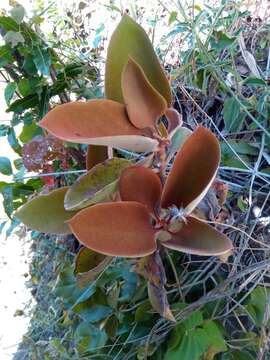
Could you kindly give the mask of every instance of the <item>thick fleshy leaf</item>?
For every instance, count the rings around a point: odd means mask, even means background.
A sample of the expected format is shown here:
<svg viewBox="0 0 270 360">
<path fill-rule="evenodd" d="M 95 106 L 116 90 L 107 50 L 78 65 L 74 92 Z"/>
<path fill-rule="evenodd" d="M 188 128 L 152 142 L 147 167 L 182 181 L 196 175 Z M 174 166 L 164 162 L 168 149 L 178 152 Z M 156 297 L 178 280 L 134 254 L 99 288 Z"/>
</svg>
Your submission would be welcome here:
<svg viewBox="0 0 270 360">
<path fill-rule="evenodd" d="M 140 203 L 134 202 L 117 202 L 111 203 L 98 204 L 84 209 L 77 214 L 68 222 L 73 233 L 82 244 L 91 249 L 100 253 L 111 256 L 134 257 L 146 256 L 152 253 L 156 250 L 156 243 L 154 240 L 154 230 L 151 224 L 151 217 L 146 207 Z"/>
<path fill-rule="evenodd" d="M 172 239 L 161 243 L 162 245 L 168 248 L 187 253 L 192 254 L 209 256 L 214 255 L 220 255 L 225 253 L 232 249 L 232 244 L 230 240 L 223 234 L 218 231 L 211 226 L 192 216 L 188 216 L 186 219 L 186 224 L 183 222 L 181 230 L 178 233 L 172 234 Z"/>
<path fill-rule="evenodd" d="M 130 121 L 138 128 L 144 128 L 146 127 L 155 128 L 157 121 L 164 113 L 167 107 L 167 102 L 150 83 L 146 77 L 141 67 L 130 57 L 123 71 L 122 78 L 122 88 L 123 96 L 129 118 Z"/>
<path fill-rule="evenodd" d="M 29 201 L 21 207 L 16 211 L 15 216 L 27 226 L 32 229 L 38 231 L 46 233 L 57 234 L 66 234 L 71 233 L 69 226 L 64 222 L 72 217 L 77 213 L 74 211 L 66 211 L 64 208 L 64 198 L 67 191 L 69 187 L 64 187 L 52 191 L 48 194 L 39 196 Z"/>
<path fill-rule="evenodd" d="M 101 99 L 84 102 L 73 102 L 57 106 L 47 114 L 39 124 L 42 127 L 55 136 L 63 140 L 79 143 L 117 147 L 122 147 L 132 151 L 151 151 L 157 146 L 157 141 L 153 139 L 143 136 L 142 131 L 133 126 L 130 122 L 126 114 L 124 106 L 114 101 Z"/>
<path fill-rule="evenodd" d="M 127 15 L 124 15 L 114 32 L 111 38 L 108 49 L 106 66 L 105 81 L 105 89 L 106 97 L 115 101 L 124 102 L 121 85 L 121 78 L 123 69 L 127 62 L 129 57 L 132 57 L 142 68 L 147 78 L 154 88 L 166 99 L 166 100 L 169 107 L 172 101 L 172 97 L 169 83 L 156 55 L 149 39 L 143 28 Z"/>
<path fill-rule="evenodd" d="M 119 184 L 119 188 L 121 199 L 125 201 L 136 201 L 147 206 L 148 210 L 155 215 L 158 204 L 159 204 L 162 187 L 161 182 L 157 174 L 150 169 L 146 168 L 143 166 L 133 166 L 129 168 L 124 170 L 120 178 Z"/>
<path fill-rule="evenodd" d="M 89 170 L 95 166 L 96 165 L 103 162 L 108 159 L 108 147 L 106 146 L 93 145 L 89 145 L 87 149 L 86 164 L 86 169 Z"/>
<path fill-rule="evenodd" d="M 85 247 L 82 247 L 76 256 L 75 265 L 75 269 L 76 281 L 79 287 L 84 287 L 91 282 L 109 265 L 113 258 L 103 255 Z"/>
<path fill-rule="evenodd" d="M 174 133 L 174 132 L 178 127 L 182 125 L 182 117 L 180 113 L 176 110 L 173 108 L 168 108 L 165 113 L 165 115 L 168 121 L 168 132 L 170 133 Z"/>
<path fill-rule="evenodd" d="M 212 132 L 202 127 L 198 127 L 187 139 L 175 159 L 173 165 L 165 184 L 162 196 L 161 207 L 167 208 L 173 205 L 177 206 L 179 208 L 186 208 L 186 213 L 190 213 L 197 205 L 204 195 L 205 195 L 216 175 L 220 159 L 220 149 L 218 141 Z"/>
<path fill-rule="evenodd" d="M 131 162 L 125 159 L 117 158 L 113 158 L 95 166 L 85 174 L 79 177 L 75 183 L 68 190 L 65 197 L 64 204 L 66 210 L 71 210 L 80 209 L 110 199 L 110 196 L 117 190 L 117 181 L 124 169 L 131 165 Z"/>
<path fill-rule="evenodd" d="M 120 196 L 123 201 L 136 201 L 146 205 L 148 209 L 152 214 L 156 214 L 156 209 L 159 203 L 161 194 L 162 188 L 161 182 L 157 174 L 150 169 L 146 168 L 142 166 L 134 166 L 124 170 L 120 178 L 119 185 Z"/>
</svg>

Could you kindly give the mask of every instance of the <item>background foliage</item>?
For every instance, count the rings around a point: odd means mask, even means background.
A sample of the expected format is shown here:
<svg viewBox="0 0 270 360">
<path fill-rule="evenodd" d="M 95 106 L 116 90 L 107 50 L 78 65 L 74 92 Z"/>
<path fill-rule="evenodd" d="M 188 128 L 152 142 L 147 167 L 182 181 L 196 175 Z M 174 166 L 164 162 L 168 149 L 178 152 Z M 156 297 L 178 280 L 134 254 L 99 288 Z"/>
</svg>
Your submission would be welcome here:
<svg viewBox="0 0 270 360">
<path fill-rule="evenodd" d="M 196 5 L 190 8 L 157 2 L 150 17 L 141 6 L 132 5 L 128 11 L 144 25 L 154 43 L 161 60 L 172 77 L 175 99 L 175 107 L 181 111 L 185 126 L 194 129 L 199 123 L 212 129 L 220 138 L 222 150 L 222 162 L 218 176 L 221 181 L 229 186 L 228 200 L 219 215 L 237 249 L 225 264 L 214 258 L 203 258 L 174 253 L 164 253 L 168 281 L 167 292 L 177 323 L 168 323 L 153 312 L 147 299 L 146 285 L 139 276 L 130 271 L 131 264 L 123 259 L 113 260 L 94 281 L 80 289 L 75 282 L 73 260 L 79 245 L 72 237 L 49 237 L 33 232 L 33 257 L 30 286 L 37 301 L 30 327 L 15 358 L 20 359 L 141 359 L 148 357 L 154 359 L 221 360 L 266 359 L 269 352 L 269 241 L 269 182 L 270 178 L 269 141 L 270 130 L 269 123 L 269 25 L 261 19 L 240 10 L 237 3 L 225 1 L 214 7 Z M 84 168 L 85 148 L 74 144 L 65 144 L 53 139 L 46 141 L 37 123 L 53 105 L 76 99 L 88 99 L 102 97 L 104 55 L 107 39 L 107 22 L 101 22 L 94 30 L 91 26 L 92 8 L 80 1 L 60 18 L 54 5 L 46 9 L 40 1 L 38 8 L 33 17 L 27 16 L 23 7 L 16 4 L 11 12 L 0 17 L 0 29 L 3 40 L 0 49 L 0 74 L 6 82 L 5 97 L 8 112 L 12 113 L 12 122 L 0 124 L 0 135 L 6 138 L 18 156 L 13 165 L 7 157 L 0 157 L 0 173 L 12 175 L 13 181 L 0 183 L 6 213 L 11 219 L 7 235 L 18 225 L 11 215 L 30 196 L 45 189 L 71 183 Z M 126 10 L 111 2 L 105 6 L 111 19 L 116 20 Z M 45 15 L 51 18 L 53 26 L 45 36 L 42 30 Z M 205 205 L 209 218 L 213 210 L 211 202 Z"/>
</svg>

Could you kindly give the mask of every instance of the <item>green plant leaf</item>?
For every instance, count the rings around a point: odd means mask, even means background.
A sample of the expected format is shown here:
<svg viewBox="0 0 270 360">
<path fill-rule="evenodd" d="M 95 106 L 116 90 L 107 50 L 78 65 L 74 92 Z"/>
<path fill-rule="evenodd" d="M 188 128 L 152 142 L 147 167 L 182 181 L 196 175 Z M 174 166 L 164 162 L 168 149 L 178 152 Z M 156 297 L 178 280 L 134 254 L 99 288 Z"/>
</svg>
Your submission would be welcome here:
<svg viewBox="0 0 270 360">
<path fill-rule="evenodd" d="M 168 25 L 171 25 L 175 20 L 176 22 L 177 16 L 178 15 L 176 11 L 172 11 L 170 14 L 168 22 Z"/>
<path fill-rule="evenodd" d="M 61 234 L 67 234 L 71 232 L 69 226 L 64 222 L 74 216 L 76 212 L 72 211 L 66 211 L 64 208 L 64 197 L 69 187 L 64 187 L 52 191 L 46 195 L 41 195 L 29 201 L 24 205 L 16 211 L 15 216 L 27 226 L 34 230 L 46 233 Z"/>
<path fill-rule="evenodd" d="M 25 15 L 25 11 L 24 7 L 20 5 L 16 5 L 13 9 L 11 9 L 10 13 L 12 18 L 15 20 L 17 24 L 20 24 L 22 22 Z"/>
<path fill-rule="evenodd" d="M 7 32 L 9 31 L 13 31 L 18 32 L 20 29 L 19 24 L 17 24 L 15 20 L 10 17 L 4 16 L 0 16 L 0 26 Z"/>
<path fill-rule="evenodd" d="M 187 139 L 192 133 L 192 131 L 187 128 L 183 127 L 181 127 L 176 130 L 171 139 L 171 143 L 168 150 L 168 153 L 173 156 L 175 153 L 176 152 L 180 150 L 184 143 Z"/>
<path fill-rule="evenodd" d="M 6 43 L 10 43 L 12 48 L 16 47 L 17 45 L 21 43 L 23 44 L 26 41 L 20 32 L 16 32 L 11 30 L 12 31 L 9 31 L 5 34 L 4 39 Z"/>
<path fill-rule="evenodd" d="M 212 48 L 212 49 L 221 50 L 229 47 L 235 42 L 236 38 L 237 37 L 229 37 L 228 35 L 221 31 L 214 31 L 212 36 L 210 40 L 210 44 Z"/>
<path fill-rule="evenodd" d="M 239 130 L 245 117 L 245 113 L 242 113 L 241 110 L 239 103 L 237 102 L 235 98 L 229 98 L 224 101 L 223 115 L 224 119 L 225 127 L 226 130 L 232 132 Z"/>
<path fill-rule="evenodd" d="M 38 135 L 42 135 L 42 129 L 35 123 L 33 123 L 29 125 L 24 125 L 21 133 L 19 136 L 19 138 L 22 143 L 26 143 L 30 141 L 33 137 Z"/>
<path fill-rule="evenodd" d="M 51 63 L 51 58 L 50 53 L 48 49 L 45 49 L 39 46 L 35 46 L 32 50 L 33 60 L 38 71 L 43 75 L 48 76 L 49 74 L 50 67 Z"/>
<path fill-rule="evenodd" d="M 11 104 L 10 105 L 6 111 L 9 112 L 22 113 L 24 110 L 35 107 L 39 102 L 39 98 L 37 94 L 32 94 L 34 95 L 29 95 L 21 99 L 19 99 L 15 101 Z"/>
<path fill-rule="evenodd" d="M 21 155 L 21 146 L 18 141 L 13 127 L 9 127 L 8 134 L 7 133 L 8 137 L 7 136 L 8 142 L 9 144 L 14 151 L 20 155 Z"/>
<path fill-rule="evenodd" d="M 220 353 L 221 352 L 225 352 L 227 349 L 226 343 L 222 334 L 219 328 L 215 322 L 211 320 L 206 320 L 203 325 L 203 329 L 205 330 L 208 337 L 209 346 L 207 351 L 205 355 L 204 356 L 204 360 L 213 360 L 216 354 Z"/>
<path fill-rule="evenodd" d="M 1 46 L 0 47 L 0 66 L 4 66 L 9 63 L 13 63 L 12 50 L 10 46 L 11 45 L 3 45 Z"/>
<path fill-rule="evenodd" d="M 249 301 L 246 306 L 247 309 L 251 316 L 252 316 L 253 320 L 258 327 L 262 326 L 265 317 L 265 313 L 269 307 L 270 301 L 270 290 L 261 286 L 257 286 L 251 293 Z M 270 321 L 268 318 L 267 326 L 269 326 L 270 325 Z"/>
<path fill-rule="evenodd" d="M 173 349 L 169 348 L 165 355 L 164 360 L 200 360 L 202 355 L 207 351 L 208 345 L 208 338 L 206 333 L 202 328 L 197 328 L 190 331 L 185 332 L 183 336 L 180 338 L 180 342 L 178 346 Z"/>
<path fill-rule="evenodd" d="M 5 136 L 7 135 L 9 130 L 9 126 L 1 124 L 0 127 L 0 137 Z"/>
<path fill-rule="evenodd" d="M 87 173 L 81 176 L 70 188 L 67 192 L 64 203 L 66 210 L 70 210 L 81 209 L 87 206 L 92 205 L 107 199 L 116 191 L 118 179 L 124 169 L 132 164 L 127 159 L 114 158 L 95 166 Z"/>
<path fill-rule="evenodd" d="M 15 82 L 12 82 L 8 83 L 5 89 L 4 94 L 7 105 L 9 105 L 11 100 L 12 100 L 14 94 L 16 89 L 17 85 Z"/>
<path fill-rule="evenodd" d="M 169 107 L 173 99 L 172 98 L 169 83 L 156 55 L 149 39 L 143 28 L 127 15 L 124 15 L 112 36 L 109 44 L 107 56 L 105 80 L 105 92 L 107 98 L 123 103 L 123 99 L 121 85 L 121 78 L 123 69 L 127 62 L 130 55 L 142 68 L 148 80 L 151 84 L 166 100 Z"/>
<path fill-rule="evenodd" d="M 87 321 L 83 321 L 85 322 L 80 323 L 76 329 L 74 335 L 75 345 L 79 354 L 82 354 L 89 351 L 90 352 L 96 352 L 98 348 L 102 348 L 106 343 L 107 339 L 107 337 L 106 333 L 102 330 L 88 323 L 90 322 Z"/>
<path fill-rule="evenodd" d="M 10 160 L 6 157 L 0 157 L 0 172 L 5 175 L 11 175 L 12 173 L 12 168 Z"/>
<path fill-rule="evenodd" d="M 112 314 L 112 309 L 108 306 L 100 304 L 93 304 L 92 297 L 90 300 L 83 303 L 77 305 L 73 310 L 76 313 L 85 321 L 90 321 L 88 322 L 94 323 L 106 318 L 110 315 Z"/>
</svg>

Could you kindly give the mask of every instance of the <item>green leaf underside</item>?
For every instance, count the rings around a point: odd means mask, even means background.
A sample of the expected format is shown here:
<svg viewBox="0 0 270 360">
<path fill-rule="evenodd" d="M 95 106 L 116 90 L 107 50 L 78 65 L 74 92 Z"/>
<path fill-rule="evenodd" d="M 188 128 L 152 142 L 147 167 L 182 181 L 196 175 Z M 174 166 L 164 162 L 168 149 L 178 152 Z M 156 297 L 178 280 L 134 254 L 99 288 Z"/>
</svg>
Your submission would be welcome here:
<svg viewBox="0 0 270 360">
<path fill-rule="evenodd" d="M 180 150 L 184 143 L 187 139 L 192 133 L 192 131 L 187 128 L 183 127 L 180 127 L 180 128 L 176 130 L 172 137 L 168 152 L 173 155 L 176 152 Z"/>
<path fill-rule="evenodd" d="M 133 58 L 142 68 L 147 78 L 152 85 L 166 100 L 169 106 L 172 101 L 169 83 L 156 55 L 149 39 L 146 33 L 141 26 L 131 19 L 128 15 L 124 15 L 121 21 L 113 34 L 109 45 L 106 64 L 105 85 L 105 92 L 107 98 L 123 103 L 123 99 L 121 85 L 121 77 L 123 69 L 128 60 L 129 56 Z"/>
<path fill-rule="evenodd" d="M 15 216 L 27 226 L 32 229 L 38 231 L 46 233 L 59 234 L 66 234 L 71 233 L 69 226 L 64 222 L 73 217 L 77 213 L 74 211 L 66 211 L 64 208 L 64 197 L 69 187 L 64 187 L 52 191 L 48 194 L 39 196 L 29 201 L 21 207 L 16 211 Z"/>
<path fill-rule="evenodd" d="M 127 167 L 131 165 L 131 162 L 125 159 L 111 158 L 113 159 L 108 160 L 101 164 L 99 164 L 92 168 L 88 173 L 81 176 L 69 189 L 65 197 L 65 209 L 70 210 L 81 209 L 87 206 L 95 204 L 108 199 L 116 191 L 117 185 L 117 181 L 122 171 Z"/>
</svg>

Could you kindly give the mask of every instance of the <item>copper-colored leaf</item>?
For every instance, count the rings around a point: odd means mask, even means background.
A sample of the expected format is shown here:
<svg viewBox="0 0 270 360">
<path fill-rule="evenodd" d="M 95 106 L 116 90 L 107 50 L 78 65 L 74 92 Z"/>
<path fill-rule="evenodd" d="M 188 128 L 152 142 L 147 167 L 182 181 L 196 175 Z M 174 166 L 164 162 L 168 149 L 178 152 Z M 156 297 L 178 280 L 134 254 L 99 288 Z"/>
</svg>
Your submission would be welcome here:
<svg viewBox="0 0 270 360">
<path fill-rule="evenodd" d="M 136 257 L 149 255 L 154 252 L 156 248 L 156 244 L 154 240 L 154 230 L 151 225 L 151 220 L 149 212 L 145 206 L 136 202 L 118 202 L 110 203 L 98 204 L 82 210 L 68 222 L 72 231 L 79 241 L 87 247 L 103 254 L 111 256 Z"/>
<path fill-rule="evenodd" d="M 157 121 L 164 113 L 167 107 L 166 101 L 150 83 L 146 77 L 141 67 L 130 57 L 123 71 L 122 78 L 122 89 L 124 100 L 126 106 L 129 119 L 137 128 L 144 128 L 146 127 L 155 128 Z"/>
<path fill-rule="evenodd" d="M 88 283 L 92 281 L 109 265 L 113 258 L 104 255 L 99 253 L 97 253 L 92 250 L 85 247 L 82 247 L 76 256 L 75 267 L 76 281 L 79 287 L 85 287 Z"/>
<path fill-rule="evenodd" d="M 64 205 L 66 210 L 75 210 L 84 208 L 97 203 L 110 200 L 111 195 L 116 192 L 118 179 L 124 169 L 131 165 L 129 160 L 118 158 L 112 158 L 94 167 L 85 174 L 79 177 L 74 184 L 70 187 L 65 196 Z"/>
<path fill-rule="evenodd" d="M 159 202 L 162 189 L 161 182 L 157 174 L 150 169 L 146 168 L 142 166 L 134 166 L 126 169 L 122 172 L 119 183 L 119 188 L 121 199 L 125 201 L 136 201 L 146 205 L 149 211 L 154 214 Z"/>
<path fill-rule="evenodd" d="M 128 15 L 124 15 L 120 23 L 119 23 L 112 36 L 108 47 L 105 78 L 105 89 L 106 97 L 116 101 L 123 102 L 123 98 L 121 86 L 121 75 L 130 55 L 140 66 L 141 66 L 147 78 L 154 88 L 166 99 L 168 106 L 170 106 L 172 99 L 170 85 L 155 53 L 151 43 L 146 33 L 141 26 L 131 19 Z"/>
<path fill-rule="evenodd" d="M 32 229 L 38 231 L 46 233 L 59 234 L 66 234 L 71 233 L 70 229 L 65 221 L 73 217 L 77 213 L 74 211 L 66 211 L 64 208 L 64 198 L 67 191 L 69 187 L 64 187 L 59 189 L 54 190 L 49 193 L 45 195 L 40 195 L 37 197 L 32 199 L 25 204 L 16 211 L 15 216 L 27 226 Z"/>
<path fill-rule="evenodd" d="M 157 141 L 144 136 L 142 132 L 131 124 L 127 116 L 123 105 L 111 100 L 98 99 L 85 102 L 73 102 L 57 106 L 47 114 L 39 124 L 42 127 L 55 136 L 63 140 L 68 141 L 87 144 L 102 145 L 117 147 L 122 147 L 132 151 L 151 151 L 156 147 Z"/>
<path fill-rule="evenodd" d="M 186 225 L 183 221 L 181 230 L 178 233 L 172 234 L 172 239 L 162 243 L 162 245 L 168 248 L 191 254 L 210 256 L 211 255 L 220 255 L 225 253 L 232 249 L 232 244 L 230 240 L 226 236 L 207 224 L 196 218 L 189 215 L 186 220 Z"/>
<path fill-rule="evenodd" d="M 157 286 L 150 282 L 148 282 L 148 294 L 150 302 L 153 307 L 161 316 L 167 320 L 174 322 L 176 321 L 170 309 L 167 298 L 166 290 L 165 290 L 164 286 Z"/>
<path fill-rule="evenodd" d="M 186 208 L 186 212 L 189 213 L 193 210 L 208 190 L 215 177 L 218 167 L 220 159 L 220 149 L 219 144 L 214 134 L 205 128 L 199 127 L 188 137 L 175 159 L 171 170 L 169 174 L 163 190 L 161 205 L 164 209 L 175 204 L 179 208 Z"/>
<path fill-rule="evenodd" d="M 182 125 L 182 117 L 180 113 L 176 110 L 173 108 L 169 108 L 167 109 L 166 110 L 165 115 L 168 121 L 168 132 L 170 133 L 174 133 L 175 130 Z"/>
<path fill-rule="evenodd" d="M 108 148 L 107 146 L 93 145 L 89 145 L 87 149 L 86 164 L 86 169 L 89 170 L 95 166 L 96 165 L 103 162 L 108 159 Z"/>
</svg>

